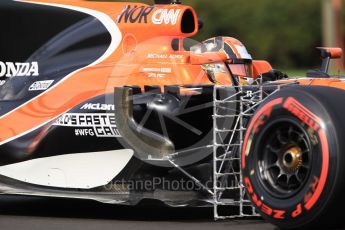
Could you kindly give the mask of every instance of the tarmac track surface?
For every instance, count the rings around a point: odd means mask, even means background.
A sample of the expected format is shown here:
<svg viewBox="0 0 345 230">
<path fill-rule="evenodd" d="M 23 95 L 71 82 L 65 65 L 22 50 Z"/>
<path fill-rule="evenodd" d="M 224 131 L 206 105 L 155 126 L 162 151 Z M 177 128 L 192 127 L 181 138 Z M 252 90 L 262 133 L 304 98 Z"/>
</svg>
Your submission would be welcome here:
<svg viewBox="0 0 345 230">
<path fill-rule="evenodd" d="M 219 230 L 223 229 L 230 230 L 271 230 L 275 229 L 272 225 L 265 223 L 259 219 L 236 220 L 228 221 L 214 222 L 212 218 L 213 213 L 211 208 L 169 208 L 158 205 L 152 206 L 144 206 L 134 207 L 107 205 L 94 202 L 69 200 L 32 198 L 25 199 L 14 197 L 6 197 L 0 199 L 0 230 L 36 230 L 40 229 L 45 230 L 109 230 L 119 229 L 128 230 L 180 230 L 184 229 L 193 230 Z"/>
<path fill-rule="evenodd" d="M 193 230 L 279 230 L 272 225 L 267 223 L 259 218 L 254 219 L 236 220 L 221 221 L 215 222 L 213 219 L 213 208 L 170 208 L 159 205 L 150 206 L 144 205 L 135 207 L 121 206 L 101 204 L 97 202 L 84 201 L 60 199 L 32 198 L 22 198 L 10 196 L 0 197 L 0 230 L 104 230 L 185 230 L 183 229 Z"/>
</svg>

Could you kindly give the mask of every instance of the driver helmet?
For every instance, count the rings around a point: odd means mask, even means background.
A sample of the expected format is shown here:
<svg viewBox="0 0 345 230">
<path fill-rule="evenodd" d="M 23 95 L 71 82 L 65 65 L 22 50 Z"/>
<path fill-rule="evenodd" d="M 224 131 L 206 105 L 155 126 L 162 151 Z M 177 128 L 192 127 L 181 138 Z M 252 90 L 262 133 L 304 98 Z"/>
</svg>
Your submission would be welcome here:
<svg viewBox="0 0 345 230">
<path fill-rule="evenodd" d="M 205 49 L 200 52 L 218 52 L 220 51 L 225 53 L 228 58 L 228 65 L 232 75 L 237 78 L 240 84 L 243 85 L 253 84 L 255 80 L 253 76 L 252 57 L 248 52 L 245 46 L 238 40 L 234 38 L 230 37 L 214 37 L 216 38 L 211 38 L 203 42 L 203 49 Z"/>
</svg>

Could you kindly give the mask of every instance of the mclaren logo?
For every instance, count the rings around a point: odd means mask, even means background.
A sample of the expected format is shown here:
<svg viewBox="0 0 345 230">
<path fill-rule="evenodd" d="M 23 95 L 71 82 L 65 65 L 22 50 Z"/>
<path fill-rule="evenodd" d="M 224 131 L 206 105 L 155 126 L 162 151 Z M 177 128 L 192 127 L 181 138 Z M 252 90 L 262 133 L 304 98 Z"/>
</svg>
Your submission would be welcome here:
<svg viewBox="0 0 345 230">
<path fill-rule="evenodd" d="M 83 110 L 98 110 L 113 111 L 115 110 L 115 106 L 110 104 L 102 104 L 98 103 L 94 104 L 92 103 L 88 103 L 84 105 L 80 108 Z"/>
<path fill-rule="evenodd" d="M 0 62 L 0 77 L 6 77 L 25 76 L 39 76 L 39 71 L 38 62 L 24 63 L 15 62 L 17 63 L 9 62 Z"/>
</svg>

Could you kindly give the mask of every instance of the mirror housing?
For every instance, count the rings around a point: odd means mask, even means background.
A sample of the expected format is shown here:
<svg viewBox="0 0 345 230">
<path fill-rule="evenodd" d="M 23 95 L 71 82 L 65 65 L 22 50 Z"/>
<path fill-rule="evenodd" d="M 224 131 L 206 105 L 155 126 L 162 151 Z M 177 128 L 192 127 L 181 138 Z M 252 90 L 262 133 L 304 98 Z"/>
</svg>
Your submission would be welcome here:
<svg viewBox="0 0 345 230">
<path fill-rule="evenodd" d="M 341 58 L 343 54 L 343 50 L 341 48 L 325 47 L 318 47 L 317 49 L 321 51 L 321 56 L 324 60 L 324 58 L 337 59 Z"/>
<path fill-rule="evenodd" d="M 342 57 L 343 55 L 343 51 L 341 48 L 325 47 L 318 47 L 317 49 L 321 51 L 322 64 L 321 65 L 320 71 L 327 74 L 329 69 L 330 60 L 333 59 L 338 59 Z"/>
</svg>

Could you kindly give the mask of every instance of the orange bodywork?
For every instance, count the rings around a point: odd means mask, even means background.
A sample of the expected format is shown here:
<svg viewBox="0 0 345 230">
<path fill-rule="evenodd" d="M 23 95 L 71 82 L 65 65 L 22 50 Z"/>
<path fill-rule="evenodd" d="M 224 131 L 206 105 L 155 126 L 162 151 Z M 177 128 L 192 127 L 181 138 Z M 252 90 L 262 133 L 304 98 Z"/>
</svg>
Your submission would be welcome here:
<svg viewBox="0 0 345 230">
<path fill-rule="evenodd" d="M 255 77 L 260 75 L 261 74 L 269 72 L 271 69 L 272 71 L 272 66 L 266 61 L 258 60 L 254 60 L 253 63 L 253 76 Z"/>
<path fill-rule="evenodd" d="M 118 41 L 111 53 L 99 62 L 76 71 L 53 87 L 23 105 L 0 117 L 0 143 L 5 143 L 52 121 L 67 111 L 88 99 L 107 93 L 113 92 L 114 88 L 126 85 L 138 85 L 142 87 L 146 85 L 157 85 L 162 87 L 167 85 L 212 84 L 200 65 L 191 65 L 190 52 L 184 51 L 181 44 L 184 38 L 194 36 L 198 31 L 198 23 L 196 13 L 191 7 L 182 5 L 158 5 L 152 6 L 136 3 L 95 2 L 76 0 L 36 0 L 27 2 L 49 5 L 59 7 L 78 9 L 83 9 L 87 11 L 97 12 L 112 22 L 115 28 L 106 28 L 112 30 L 118 29 L 120 31 L 112 39 Z M 338 79 L 316 80 L 293 80 L 305 85 L 323 85 L 345 89 L 345 84 Z M 180 22 L 184 16 L 183 12 L 188 12 L 188 16 L 194 16 L 194 28 L 187 28 L 185 32 L 181 31 Z M 254 77 L 272 68 L 267 62 L 254 62 Z M 221 79 L 217 82 L 224 84 L 232 84 L 230 79 Z M 179 41 L 179 50 L 174 49 L 172 45 L 173 40 Z M 169 12 L 177 17 L 162 17 Z M 147 14 L 152 15 L 153 21 L 148 19 Z"/>
<path fill-rule="evenodd" d="M 285 84 L 292 83 L 298 83 L 299 85 L 310 86 L 321 86 L 337 88 L 344 90 L 345 90 L 345 83 L 344 81 L 337 78 L 329 78 L 325 79 L 321 78 L 299 78 L 301 79 L 289 80 L 283 80 L 278 82 L 281 83 Z"/>
<path fill-rule="evenodd" d="M 172 50 L 171 44 L 172 36 L 177 31 L 176 26 L 166 25 L 167 26 L 157 25 L 149 22 L 144 26 L 140 23 L 116 23 L 126 7 L 130 6 L 133 8 L 138 7 L 144 9 L 149 6 L 144 4 L 78 1 L 50 0 L 39 0 L 35 1 L 24 1 L 26 2 L 51 5 L 57 7 L 63 7 L 70 6 L 77 8 L 89 9 L 93 11 L 101 12 L 110 18 L 120 29 L 122 38 L 120 43 L 116 49 L 106 59 L 95 65 L 87 67 L 75 72 L 49 91 L 47 91 L 25 104 L 6 114 L 0 118 L 0 143 L 7 142 L 18 136 L 26 133 L 53 120 L 65 112 L 86 100 L 103 94 L 113 92 L 114 87 L 128 85 L 159 85 L 161 86 L 175 84 L 209 84 L 211 83 L 200 67 L 196 65 L 193 66 L 189 64 L 189 52 L 177 51 Z M 150 71 L 151 75 L 145 69 L 163 69 L 170 70 L 165 73 L 164 78 L 157 76 L 153 76 L 154 71 Z M 194 14 L 194 10 L 189 7 L 180 5 L 164 6 L 164 8 L 173 9 L 183 11 L 188 10 Z M 126 49 L 131 49 L 131 46 L 135 48 L 132 53 L 125 53 Z M 191 33 L 184 35 L 191 36 L 197 33 L 197 28 Z M 154 10 L 159 10 L 161 6 L 157 6 Z M 181 20 L 181 13 L 178 19 Z M 182 37 L 179 33 L 177 37 Z"/>
</svg>

